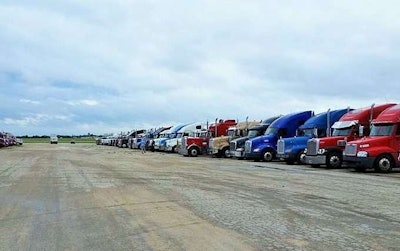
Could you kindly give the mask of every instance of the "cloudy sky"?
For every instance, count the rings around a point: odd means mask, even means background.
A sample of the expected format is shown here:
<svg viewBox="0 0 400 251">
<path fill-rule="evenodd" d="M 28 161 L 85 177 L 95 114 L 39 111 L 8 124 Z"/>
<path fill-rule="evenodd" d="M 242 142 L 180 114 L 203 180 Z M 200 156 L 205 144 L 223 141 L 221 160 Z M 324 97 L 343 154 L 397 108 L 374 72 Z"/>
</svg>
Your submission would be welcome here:
<svg viewBox="0 0 400 251">
<path fill-rule="evenodd" d="M 93 133 L 98 134 L 196 121 L 213 121 L 217 118 L 251 119 L 260 120 L 274 115 L 306 110 L 320 112 L 330 109 L 351 107 L 356 108 L 368 106 L 372 103 L 400 102 L 400 5 L 399 1 L 341 0 L 279 0 L 208 0 L 199 1 L 175 0 L 57 0 L 0 0 L 0 128 L 18 135 L 79 134 Z"/>
</svg>

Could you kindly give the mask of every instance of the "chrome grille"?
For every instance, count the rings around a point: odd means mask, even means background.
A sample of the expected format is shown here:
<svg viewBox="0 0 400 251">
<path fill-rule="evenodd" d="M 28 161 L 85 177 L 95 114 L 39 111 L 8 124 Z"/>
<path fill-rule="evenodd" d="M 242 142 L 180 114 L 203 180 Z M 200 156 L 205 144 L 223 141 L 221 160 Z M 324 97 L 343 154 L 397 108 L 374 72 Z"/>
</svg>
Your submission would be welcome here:
<svg viewBox="0 0 400 251">
<path fill-rule="evenodd" d="M 308 140 L 307 145 L 307 155 L 317 155 L 319 146 L 318 147 L 318 143 L 319 141 L 315 139 L 310 139 L 312 140 Z"/>
<path fill-rule="evenodd" d="M 251 153 L 252 143 L 251 141 L 246 141 L 245 144 L 245 152 L 247 153 Z"/>
<path fill-rule="evenodd" d="M 182 149 L 186 149 L 187 137 L 185 136 L 182 141 Z"/>
<path fill-rule="evenodd" d="M 209 147 L 211 150 L 214 146 L 214 141 L 211 137 L 211 139 L 209 139 Z"/>
<path fill-rule="evenodd" d="M 351 156 L 355 156 L 357 152 L 357 145 L 355 144 L 347 144 L 344 151 L 344 155 Z"/>
<path fill-rule="evenodd" d="M 277 146 L 277 153 L 280 154 L 284 154 L 285 152 L 285 144 L 284 140 L 280 139 L 279 141 L 278 139 Z"/>
<path fill-rule="evenodd" d="M 235 151 L 236 149 L 236 142 L 230 142 L 230 151 Z"/>
</svg>

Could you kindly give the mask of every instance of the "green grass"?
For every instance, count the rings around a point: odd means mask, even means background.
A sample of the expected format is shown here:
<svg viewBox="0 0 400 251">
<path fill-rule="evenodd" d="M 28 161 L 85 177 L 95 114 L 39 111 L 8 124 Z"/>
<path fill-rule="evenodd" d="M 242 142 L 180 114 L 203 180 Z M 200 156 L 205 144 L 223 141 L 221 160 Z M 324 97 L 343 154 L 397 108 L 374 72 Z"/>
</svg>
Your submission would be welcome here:
<svg viewBox="0 0 400 251">
<path fill-rule="evenodd" d="M 93 138 L 74 138 L 76 139 L 68 138 L 60 138 L 58 142 L 59 143 L 66 143 L 70 144 L 73 139 L 75 142 L 76 143 L 95 143 L 95 139 Z M 45 143 L 50 144 L 50 138 L 23 138 L 23 142 L 26 143 Z"/>
</svg>

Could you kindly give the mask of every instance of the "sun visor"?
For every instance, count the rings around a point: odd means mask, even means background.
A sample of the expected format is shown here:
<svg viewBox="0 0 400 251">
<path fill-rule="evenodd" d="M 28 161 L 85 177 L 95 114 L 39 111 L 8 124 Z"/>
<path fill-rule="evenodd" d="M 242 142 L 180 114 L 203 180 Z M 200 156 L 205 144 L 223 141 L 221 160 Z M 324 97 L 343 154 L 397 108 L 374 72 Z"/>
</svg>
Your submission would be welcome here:
<svg viewBox="0 0 400 251">
<path fill-rule="evenodd" d="M 348 128 L 354 125 L 357 125 L 358 121 L 354 120 L 352 121 L 338 121 L 333 124 L 332 128 L 336 129 L 347 128 Z"/>
</svg>

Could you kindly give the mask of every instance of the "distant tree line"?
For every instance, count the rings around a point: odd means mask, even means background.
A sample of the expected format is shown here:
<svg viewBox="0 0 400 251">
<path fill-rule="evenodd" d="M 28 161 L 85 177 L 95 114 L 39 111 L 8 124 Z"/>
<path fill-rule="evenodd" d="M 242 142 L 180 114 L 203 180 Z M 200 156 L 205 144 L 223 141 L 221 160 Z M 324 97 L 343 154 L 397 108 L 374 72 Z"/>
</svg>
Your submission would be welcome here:
<svg viewBox="0 0 400 251">
<path fill-rule="evenodd" d="M 98 136 L 90 133 L 82 135 L 56 135 L 60 138 L 82 138 L 90 137 L 94 137 Z M 20 136 L 17 137 L 21 138 L 50 138 L 50 135 L 35 135 L 31 136 L 27 135 L 24 135 Z"/>
</svg>

